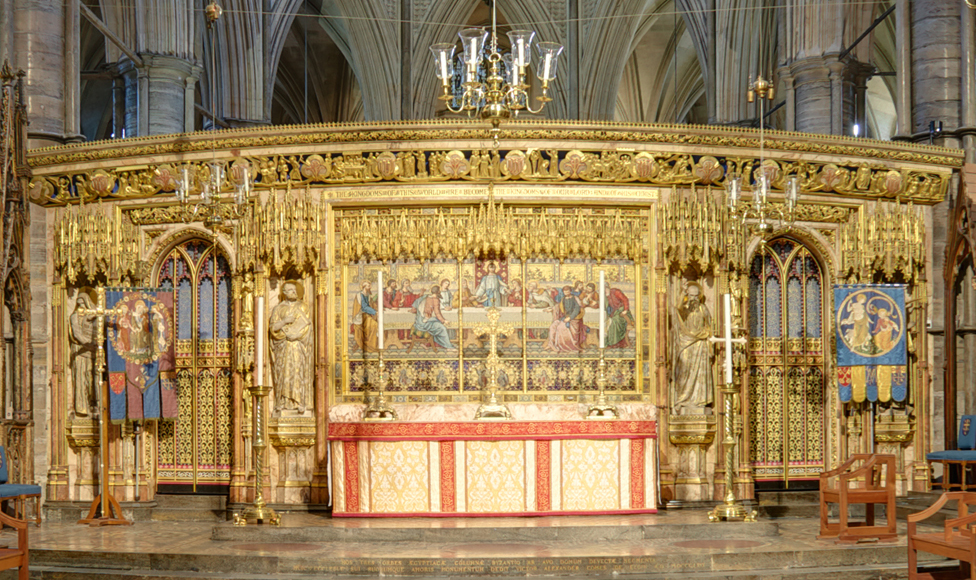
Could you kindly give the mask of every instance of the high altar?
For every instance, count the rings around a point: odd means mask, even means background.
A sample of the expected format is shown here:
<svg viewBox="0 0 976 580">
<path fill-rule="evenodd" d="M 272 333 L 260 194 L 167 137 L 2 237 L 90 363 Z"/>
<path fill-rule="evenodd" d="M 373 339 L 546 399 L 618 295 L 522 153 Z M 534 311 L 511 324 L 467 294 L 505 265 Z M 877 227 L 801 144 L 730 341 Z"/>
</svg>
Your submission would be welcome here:
<svg viewBox="0 0 976 580">
<path fill-rule="evenodd" d="M 790 485 L 815 479 L 853 452 L 876 450 L 897 454 L 900 492 L 927 486 L 924 452 L 932 435 L 928 383 L 930 349 L 925 329 L 932 257 L 923 253 L 933 205 L 943 199 L 962 153 L 933 147 L 784 133 L 767 134 L 763 143 L 748 129 L 524 122 L 503 125 L 496 147 L 487 128 L 459 121 L 238 130 L 59 147 L 31 152 L 33 219 L 47 221 L 52 251 L 48 287 L 52 340 L 49 500 L 90 501 L 98 456 L 91 367 L 84 364 L 85 318 L 77 312 L 94 286 L 159 287 L 174 291 L 178 416 L 175 421 L 121 422 L 110 429 L 108 478 L 113 495 L 136 506 L 162 492 L 226 493 L 234 505 L 254 501 L 255 476 L 252 383 L 271 385 L 260 482 L 265 500 L 284 509 L 325 509 L 342 516 L 651 513 L 664 501 L 715 501 L 724 497 L 727 474 L 743 499 L 762 481 Z M 860 282 L 904 284 L 910 305 L 903 328 L 909 340 L 906 399 L 840 400 L 831 338 L 835 331 L 833 285 Z M 758 175 L 767 176 L 776 208 L 792 175 L 803 193 L 792 223 L 778 222 L 760 239 L 730 213 L 724 186 L 734 176 L 742 177 L 747 194 Z M 707 339 L 722 335 L 725 293 L 733 334 L 749 340 L 733 351 L 734 381 L 723 389 L 724 349 Z M 601 371 L 616 419 L 587 419 Z M 217 174 L 222 202 L 179 204 L 174 192 L 196 194 Z M 494 390 L 512 419 L 474 420 L 480 406 Z M 363 421 L 364 411 L 381 390 L 396 420 Z M 602 371 L 598 345 L 601 271 L 607 336 Z M 482 328 L 494 308 L 507 329 L 489 336 Z M 251 196 L 238 206 L 228 194 L 248 182 Z M 726 434 L 737 442 L 726 462 Z"/>
</svg>

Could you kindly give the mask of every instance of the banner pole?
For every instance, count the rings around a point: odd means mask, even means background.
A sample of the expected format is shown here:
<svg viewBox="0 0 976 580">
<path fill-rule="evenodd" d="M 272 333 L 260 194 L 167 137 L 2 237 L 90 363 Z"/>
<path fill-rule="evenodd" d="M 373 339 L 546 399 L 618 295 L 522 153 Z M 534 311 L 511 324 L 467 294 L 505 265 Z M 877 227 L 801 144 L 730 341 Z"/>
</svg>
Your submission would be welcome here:
<svg viewBox="0 0 976 580">
<path fill-rule="evenodd" d="M 105 309 L 105 287 L 97 287 L 97 303 L 95 309 L 79 309 L 81 315 L 93 315 L 97 317 L 97 343 L 96 370 L 100 379 L 99 432 L 100 462 L 100 492 L 92 502 L 87 517 L 77 522 L 95 527 L 107 525 L 133 525 L 131 521 L 124 519 L 119 502 L 109 493 L 108 460 L 108 449 L 109 385 L 105 373 L 106 368 L 105 341 L 105 318 L 115 314 L 114 309 Z M 96 517 L 99 507 L 101 505 L 101 515 Z"/>
</svg>

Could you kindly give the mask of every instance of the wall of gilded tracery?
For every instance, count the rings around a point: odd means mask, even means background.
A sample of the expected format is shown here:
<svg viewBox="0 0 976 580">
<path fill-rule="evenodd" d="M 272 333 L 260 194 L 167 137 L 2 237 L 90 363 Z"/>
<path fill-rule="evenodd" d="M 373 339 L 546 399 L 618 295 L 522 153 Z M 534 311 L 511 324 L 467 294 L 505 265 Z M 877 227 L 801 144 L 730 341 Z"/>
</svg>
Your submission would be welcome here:
<svg viewBox="0 0 976 580">
<path fill-rule="evenodd" d="M 459 305 L 445 308 L 446 345 L 438 345 L 428 336 L 412 334 L 415 321 L 407 309 L 393 314 L 387 336 L 397 384 L 391 391 L 395 404 L 422 408 L 477 402 L 482 379 L 473 363 L 484 358 L 484 342 L 465 328 L 485 305 L 459 302 L 465 288 L 472 294 L 490 262 L 524 290 L 531 281 L 550 294 L 594 282 L 601 268 L 627 297 L 633 319 L 627 346 L 609 354 L 620 380 L 610 388 L 612 401 L 645 408 L 661 425 L 661 474 L 665 497 L 693 500 L 721 497 L 723 467 L 715 437 L 720 397 L 699 415 L 672 422 L 669 403 L 668 311 L 689 281 L 701 281 L 713 319 L 712 333 L 720 334 L 720 296 L 730 290 L 737 298 L 736 326 L 746 329 L 748 289 L 744 275 L 755 242 L 730 234 L 721 187 L 730 171 L 752 176 L 760 164 L 771 178 L 775 195 L 788 174 L 800 174 L 804 196 L 795 231 L 825 248 L 827 267 L 838 280 L 899 270 L 925 288 L 924 265 L 929 258 L 911 253 L 913 243 L 894 243 L 900 232 L 870 229 L 892 220 L 878 218 L 874 200 L 911 200 L 924 221 L 928 205 L 942 199 L 961 160 L 948 150 L 777 133 L 764 143 L 765 159 L 758 158 L 758 139 L 717 129 L 603 126 L 540 127 L 525 123 L 503 131 L 500 149 L 492 150 L 486 132 L 465 124 L 434 123 L 428 126 L 346 127 L 186 136 L 178 139 L 135 140 L 126 147 L 100 143 L 34 152 L 33 200 L 45 208 L 52 227 L 69 212 L 63 206 L 84 200 L 90 217 L 84 238 L 69 228 L 52 228 L 57 254 L 54 285 L 73 297 L 81 284 L 145 279 L 160 252 L 189 231 L 173 195 L 179 170 L 189 162 L 196 193 L 213 159 L 230 164 L 226 187 L 239 180 L 245 163 L 255 176 L 255 201 L 242 229 L 216 231 L 232 262 L 234 309 L 264 294 L 268 313 L 278 304 L 283 282 L 297 279 L 316 322 L 314 383 L 306 412 L 273 416 L 267 497 L 286 503 L 325 503 L 324 421 L 333 408 L 361 408 L 363 374 L 372 353 L 358 344 L 351 323 L 354 296 L 363 281 L 375 282 L 378 271 L 401 282 L 443 283 Z M 593 345 L 584 336 L 573 349 L 547 348 L 549 326 L 523 294 L 501 303 L 518 332 L 501 350 L 511 368 L 502 395 L 510 404 L 575 405 L 581 393 L 592 392 Z M 248 501 L 253 478 L 249 444 L 249 403 L 243 393 L 251 372 L 247 357 L 238 356 L 233 384 L 234 455 L 231 468 L 231 501 Z M 134 499 L 131 458 L 140 457 L 141 499 L 152 497 L 153 434 L 142 435 L 139 451 L 131 434 L 115 431 L 112 458 L 119 474 L 114 488 L 120 497 Z M 65 429 L 54 435 L 69 442 L 51 458 L 51 479 L 78 472 L 65 499 L 84 499 L 86 434 Z M 866 445 L 867 429 L 852 431 L 851 411 L 838 410 L 835 391 L 828 388 L 826 440 L 832 466 L 850 450 Z M 918 465 L 916 437 L 925 427 L 912 416 L 913 431 L 899 451 L 908 466 Z M 253 349 L 253 329 L 234 327 L 237 354 Z M 751 474 L 745 456 L 738 461 L 742 490 L 748 492 Z M 54 383 L 60 401 L 71 400 L 66 375 Z M 96 243 L 99 235 L 115 236 L 117 249 Z M 213 234 L 196 224 L 188 227 L 205 238 Z M 718 379 L 722 357 L 711 360 Z M 584 327 L 593 332 L 595 324 L 584 315 Z"/>
</svg>

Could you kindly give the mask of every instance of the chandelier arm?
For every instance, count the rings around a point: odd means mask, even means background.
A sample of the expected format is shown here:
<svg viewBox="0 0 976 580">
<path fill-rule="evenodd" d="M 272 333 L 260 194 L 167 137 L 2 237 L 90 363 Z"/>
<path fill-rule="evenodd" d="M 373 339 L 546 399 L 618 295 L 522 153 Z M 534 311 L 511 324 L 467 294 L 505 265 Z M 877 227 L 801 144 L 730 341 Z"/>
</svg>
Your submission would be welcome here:
<svg viewBox="0 0 976 580">
<path fill-rule="evenodd" d="M 532 114 L 538 114 L 542 112 L 546 105 L 548 101 L 544 101 L 540 100 L 540 104 L 537 110 L 533 110 L 531 107 L 529 98 L 526 92 L 526 103 L 525 107 L 526 111 Z"/>
<path fill-rule="evenodd" d="M 445 100 L 445 105 L 447 109 L 451 112 L 455 114 L 459 114 L 464 111 L 463 103 L 458 109 L 454 109 L 451 105 L 451 100 L 455 100 L 453 99 L 449 100 Z"/>
</svg>

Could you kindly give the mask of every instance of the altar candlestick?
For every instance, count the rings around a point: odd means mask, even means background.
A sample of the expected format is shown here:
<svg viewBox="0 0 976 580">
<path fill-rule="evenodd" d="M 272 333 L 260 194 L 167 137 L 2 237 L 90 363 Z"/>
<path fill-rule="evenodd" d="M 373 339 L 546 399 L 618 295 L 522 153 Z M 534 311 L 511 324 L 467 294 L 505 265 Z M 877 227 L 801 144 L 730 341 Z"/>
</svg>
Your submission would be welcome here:
<svg viewBox="0 0 976 580">
<path fill-rule="evenodd" d="M 261 295 L 256 296 L 254 312 L 255 320 L 254 324 L 255 334 L 254 373 L 254 386 L 263 386 L 264 352 L 265 336 L 264 313 L 264 303 L 265 297 Z"/>
<path fill-rule="evenodd" d="M 603 270 L 600 271 L 599 308 L 600 313 L 599 322 L 600 323 L 599 330 L 599 340 L 600 348 L 605 348 L 605 316 L 606 312 L 605 301 L 605 275 Z"/>
<path fill-rule="evenodd" d="M 384 345 L 384 322 L 383 318 L 384 308 L 383 272 L 381 270 L 378 274 L 378 286 L 377 290 L 378 296 L 377 316 L 378 328 L 378 349 L 383 351 Z"/>
<path fill-rule="evenodd" d="M 725 360 L 724 364 L 725 376 L 725 384 L 732 384 L 732 348 L 731 301 L 731 295 L 727 293 L 723 295 L 724 301 L 724 317 L 725 347 Z"/>
</svg>

